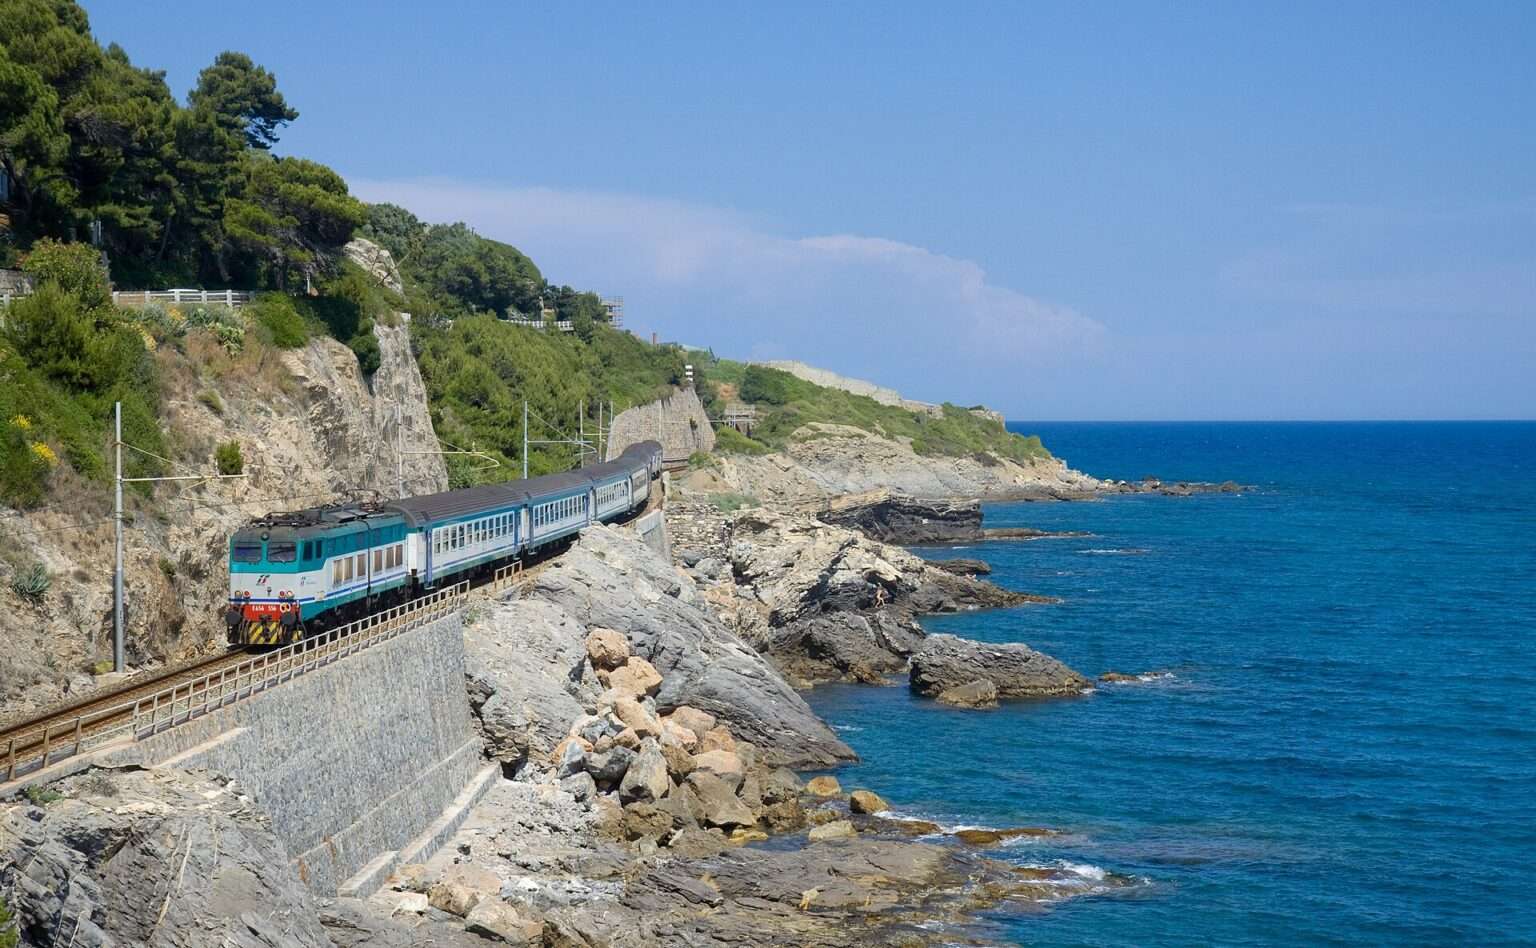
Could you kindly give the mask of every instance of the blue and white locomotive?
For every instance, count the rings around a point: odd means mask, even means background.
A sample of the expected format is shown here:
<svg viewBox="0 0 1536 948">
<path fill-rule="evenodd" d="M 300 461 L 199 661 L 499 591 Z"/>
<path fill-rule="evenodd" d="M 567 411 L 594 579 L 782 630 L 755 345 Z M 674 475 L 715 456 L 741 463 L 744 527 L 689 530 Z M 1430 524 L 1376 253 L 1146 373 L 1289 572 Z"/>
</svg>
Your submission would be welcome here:
<svg viewBox="0 0 1536 948">
<path fill-rule="evenodd" d="M 629 447 L 615 460 L 575 471 L 374 504 L 346 504 L 264 516 L 239 529 L 230 540 L 230 597 L 226 619 L 232 644 L 286 644 L 448 585 L 482 574 L 572 535 L 594 522 L 618 520 L 645 506 L 662 466 L 662 448 L 649 440 Z"/>
</svg>

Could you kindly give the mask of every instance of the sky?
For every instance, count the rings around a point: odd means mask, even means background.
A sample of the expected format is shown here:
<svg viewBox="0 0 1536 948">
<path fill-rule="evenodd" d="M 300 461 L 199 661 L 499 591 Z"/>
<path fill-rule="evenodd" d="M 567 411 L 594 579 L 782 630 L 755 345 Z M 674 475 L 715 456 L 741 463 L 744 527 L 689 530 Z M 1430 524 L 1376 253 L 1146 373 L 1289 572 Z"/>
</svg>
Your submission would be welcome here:
<svg viewBox="0 0 1536 948">
<path fill-rule="evenodd" d="M 364 200 L 399 202 L 427 221 L 462 221 L 529 254 L 551 281 L 625 297 L 628 327 L 738 358 L 794 358 L 898 388 L 910 398 L 994 406 L 1014 420 L 1536 418 L 1536 3 L 804 3 L 611 4 L 243 2 L 85 0 L 98 39 L 119 42 L 138 64 L 161 69 L 179 96 L 221 49 L 240 49 L 271 70 L 299 116 L 276 149 L 331 164 Z"/>
</svg>

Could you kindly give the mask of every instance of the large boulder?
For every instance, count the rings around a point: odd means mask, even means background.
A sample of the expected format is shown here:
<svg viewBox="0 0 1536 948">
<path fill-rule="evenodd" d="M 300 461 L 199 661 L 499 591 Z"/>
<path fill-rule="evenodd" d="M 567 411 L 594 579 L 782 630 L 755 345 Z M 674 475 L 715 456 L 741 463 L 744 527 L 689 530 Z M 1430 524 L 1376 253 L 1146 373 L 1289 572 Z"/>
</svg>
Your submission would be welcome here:
<svg viewBox="0 0 1536 948">
<path fill-rule="evenodd" d="M 631 656 L 624 664 L 606 674 L 606 684 L 611 690 L 623 694 L 627 694 L 638 698 L 655 694 L 662 684 L 662 677 L 650 662 L 637 656 Z"/>
<path fill-rule="evenodd" d="M 745 767 L 739 755 L 732 751 L 724 750 L 712 750 L 693 756 L 691 760 L 692 766 L 690 772 L 697 771 L 708 772 L 732 784 L 733 788 L 740 788 L 745 776 Z"/>
<path fill-rule="evenodd" d="M 983 643 L 945 634 L 929 636 L 921 649 L 912 658 L 909 678 L 912 690 L 930 697 L 982 680 L 991 681 L 1000 697 L 1022 698 L 1077 695 L 1090 685 L 1088 679 L 1059 661 L 1020 643 Z"/>
<path fill-rule="evenodd" d="M 625 802 L 654 802 L 661 799 L 670 788 L 671 784 L 667 769 L 667 763 L 657 744 L 652 741 L 646 741 L 624 775 L 619 788 L 620 798 Z"/>
<path fill-rule="evenodd" d="M 594 668 L 600 670 L 612 670 L 624 665 L 630 656 L 628 643 L 622 634 L 612 629 L 597 628 L 592 630 L 587 637 L 585 645 L 588 657 Z"/>
<path fill-rule="evenodd" d="M 715 775 L 704 771 L 695 771 L 688 776 L 687 783 L 696 794 L 703 814 L 703 821 L 710 825 L 727 829 L 738 826 L 751 826 L 757 823 L 756 815 L 737 797 L 735 786 Z"/>
<path fill-rule="evenodd" d="M 465 918 L 465 930 L 482 937 L 516 946 L 541 945 L 545 921 L 528 913 L 527 908 L 516 908 L 499 900 L 484 900 L 477 904 Z"/>
</svg>

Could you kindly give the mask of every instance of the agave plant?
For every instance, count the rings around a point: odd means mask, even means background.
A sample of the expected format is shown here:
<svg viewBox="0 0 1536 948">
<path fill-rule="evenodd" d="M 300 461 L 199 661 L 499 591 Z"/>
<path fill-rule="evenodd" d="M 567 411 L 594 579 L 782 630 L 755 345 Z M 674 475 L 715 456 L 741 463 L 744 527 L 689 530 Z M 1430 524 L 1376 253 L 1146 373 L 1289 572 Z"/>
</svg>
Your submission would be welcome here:
<svg viewBox="0 0 1536 948">
<path fill-rule="evenodd" d="M 17 568 L 11 578 L 11 589 L 18 597 L 33 603 L 40 603 L 51 586 L 51 576 L 45 566 L 39 562 L 34 562 L 29 565 Z"/>
</svg>

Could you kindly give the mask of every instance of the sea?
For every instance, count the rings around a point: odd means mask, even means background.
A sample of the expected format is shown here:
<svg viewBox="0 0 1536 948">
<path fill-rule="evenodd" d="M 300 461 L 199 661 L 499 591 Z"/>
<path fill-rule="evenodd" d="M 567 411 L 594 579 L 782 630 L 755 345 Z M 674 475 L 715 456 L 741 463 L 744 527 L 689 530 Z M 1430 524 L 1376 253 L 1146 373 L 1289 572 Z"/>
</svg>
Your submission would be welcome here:
<svg viewBox="0 0 1536 948">
<path fill-rule="evenodd" d="M 1080 698 L 1006 703 L 996 711 L 955 711 L 915 697 L 904 687 L 825 686 L 807 697 L 864 760 L 837 773 L 845 788 L 868 787 L 888 798 L 898 813 L 956 827 L 1050 827 L 1066 834 L 997 848 L 993 855 L 1022 865 L 1062 867 L 1078 882 L 1042 909 L 1008 908 L 987 916 L 987 940 L 1030 945 L 1536 945 L 1536 423 L 1014 423 L 1076 468 L 1100 477 L 1237 481 L 1253 488 L 1239 495 L 1125 496 L 1089 502 L 986 505 L 985 524 L 1087 532 L 1088 536 L 917 550 L 926 557 L 983 557 L 1005 587 L 1060 597 L 1059 604 L 928 617 L 925 628 L 986 641 L 1028 643 L 1092 677 L 1111 670 L 1144 677 L 1133 684 L 1102 684 Z"/>
</svg>

